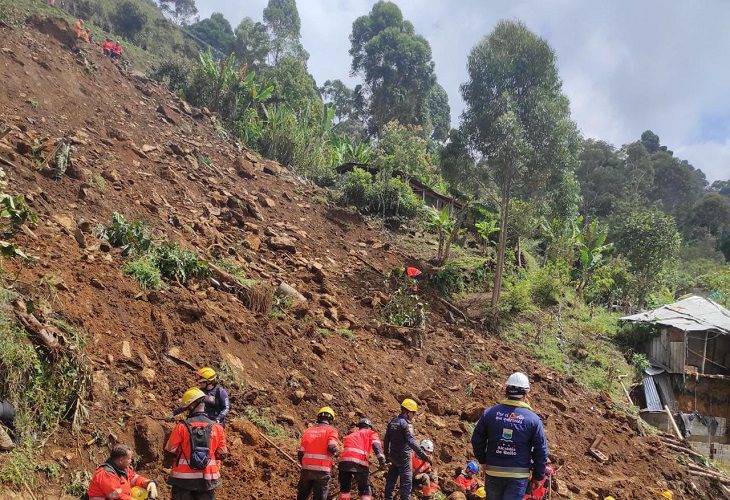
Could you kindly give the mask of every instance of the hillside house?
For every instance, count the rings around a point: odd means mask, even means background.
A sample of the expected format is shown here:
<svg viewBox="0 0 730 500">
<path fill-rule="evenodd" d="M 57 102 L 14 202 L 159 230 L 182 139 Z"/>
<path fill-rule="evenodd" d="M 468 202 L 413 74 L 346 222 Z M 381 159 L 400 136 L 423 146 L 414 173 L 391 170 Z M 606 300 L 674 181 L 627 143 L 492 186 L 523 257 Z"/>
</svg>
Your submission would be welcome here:
<svg viewBox="0 0 730 500">
<path fill-rule="evenodd" d="M 645 353 L 652 366 L 644 370 L 642 383 L 632 393 L 632 398 L 640 407 L 642 418 L 660 429 L 671 432 L 669 417 L 663 408 L 668 407 L 686 436 L 701 452 L 730 464 L 730 447 L 728 443 L 726 422 L 730 415 L 730 312 L 712 300 L 697 296 L 691 296 L 674 303 L 665 305 L 653 310 L 621 318 L 625 322 L 649 325 L 653 327 L 654 335 L 643 344 L 641 351 Z"/>
</svg>

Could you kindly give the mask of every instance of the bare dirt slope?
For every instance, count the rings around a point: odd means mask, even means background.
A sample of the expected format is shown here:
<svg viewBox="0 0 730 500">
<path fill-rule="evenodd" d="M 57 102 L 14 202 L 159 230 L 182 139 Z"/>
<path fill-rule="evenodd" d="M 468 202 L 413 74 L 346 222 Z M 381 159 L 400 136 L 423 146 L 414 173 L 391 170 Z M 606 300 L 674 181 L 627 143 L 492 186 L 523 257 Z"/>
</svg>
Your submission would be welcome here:
<svg viewBox="0 0 730 500">
<path fill-rule="evenodd" d="M 214 117 L 189 107 L 156 83 L 124 75 L 98 53 L 88 56 L 98 69 L 90 72 L 63 44 L 67 25 L 40 21 L 20 32 L 0 27 L 0 121 L 13 129 L 0 143 L 0 154 L 18 167 L 6 167 L 12 191 L 25 194 L 42 219 L 33 232 L 19 235 L 16 240 L 39 261 L 31 266 L 5 261 L 6 271 L 19 274 L 15 286 L 28 296 L 50 299 L 53 309 L 86 330 L 94 377 L 90 420 L 79 437 L 57 432 L 47 443 L 46 458 L 63 464 L 63 476 L 42 486 L 44 498 L 56 498 L 74 470 L 91 470 L 106 457 L 104 445 L 88 444 L 96 434 L 134 444 L 142 457 L 139 470 L 164 484 L 165 474 L 160 449 L 166 424 L 152 418 L 166 415 L 193 380 L 192 372 L 177 357 L 195 366 L 218 365 L 225 360 L 244 382 L 233 393 L 233 415 L 241 415 L 246 407 L 267 408 L 291 436 L 275 440 L 294 455 L 298 436 L 325 402 L 336 408 L 341 435 L 362 414 L 372 418 L 381 432 L 403 396 L 414 396 L 425 408 L 415 424 L 419 437 L 435 440 L 438 469 L 451 471 L 469 458 L 469 427 L 484 406 L 498 399 L 504 377 L 516 368 L 526 371 L 535 382 L 533 405 L 546 421 L 553 461 L 560 465 L 561 497 L 650 499 L 667 487 L 681 498 L 717 498 L 708 485 L 691 478 L 658 439 L 636 436 L 636 422 L 619 411 L 609 397 L 589 394 L 559 374 L 546 370 L 521 350 L 451 320 L 435 299 L 429 303 L 429 332 L 424 351 L 418 355 L 400 341 L 376 333 L 378 293 L 385 289 L 382 272 L 410 260 L 357 215 L 322 203 L 324 193 L 283 168 L 226 142 Z M 284 280 L 308 297 L 307 303 L 279 317 L 252 313 L 233 295 L 218 290 L 205 280 L 145 293 L 122 269 L 125 259 L 119 251 L 102 246 L 88 228 L 109 222 L 114 211 L 149 223 L 160 234 L 208 257 L 226 256 L 246 265 L 248 277 L 277 285 Z M 243 424 L 227 427 L 233 455 L 226 465 L 220 499 L 292 497 L 298 474 L 296 468 Z M 33 158 L 32 144 L 39 140 L 46 156 L 62 136 L 75 142 L 74 167 L 56 181 Z M 603 450 L 610 462 L 601 465 L 586 452 L 598 433 L 605 435 Z M 487 359 L 495 369 L 491 376 L 473 374 L 470 365 Z"/>
</svg>

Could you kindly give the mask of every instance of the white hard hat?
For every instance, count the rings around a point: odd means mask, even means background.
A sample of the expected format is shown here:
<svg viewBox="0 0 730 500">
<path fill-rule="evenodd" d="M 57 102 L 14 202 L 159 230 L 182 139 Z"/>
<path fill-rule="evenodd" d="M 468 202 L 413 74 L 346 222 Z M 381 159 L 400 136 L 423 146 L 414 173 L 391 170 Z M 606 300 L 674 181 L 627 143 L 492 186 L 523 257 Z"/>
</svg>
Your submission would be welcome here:
<svg viewBox="0 0 730 500">
<path fill-rule="evenodd" d="M 506 385 L 508 387 L 513 387 L 520 388 L 525 390 L 529 390 L 530 386 L 528 376 L 521 372 L 516 372 L 511 374 L 507 380 Z"/>
<path fill-rule="evenodd" d="M 431 440 L 425 439 L 421 441 L 420 446 L 425 452 L 429 453 L 433 453 L 434 449 L 434 444 Z"/>
</svg>

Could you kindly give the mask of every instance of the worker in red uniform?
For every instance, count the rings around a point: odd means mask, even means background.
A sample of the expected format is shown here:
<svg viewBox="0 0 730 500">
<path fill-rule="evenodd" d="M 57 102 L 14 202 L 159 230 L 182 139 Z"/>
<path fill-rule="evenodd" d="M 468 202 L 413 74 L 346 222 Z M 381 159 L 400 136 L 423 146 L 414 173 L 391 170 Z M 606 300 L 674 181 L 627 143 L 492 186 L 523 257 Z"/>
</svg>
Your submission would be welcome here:
<svg viewBox="0 0 730 500">
<path fill-rule="evenodd" d="M 132 450 L 124 444 L 116 444 L 112 450 L 110 456 L 105 463 L 97 468 L 90 482 L 87 492 L 88 500 L 132 500 L 131 491 L 133 487 L 140 487 L 146 489 L 149 498 L 156 499 L 158 494 L 156 483 L 134 472 L 130 466 L 132 461 Z"/>
<path fill-rule="evenodd" d="M 328 500 L 329 485 L 331 478 L 331 470 L 333 458 L 338 455 L 338 432 L 332 424 L 335 419 L 335 411 L 330 407 L 323 407 L 318 412 L 316 425 L 306 429 L 302 437 L 298 454 L 298 460 L 301 466 L 301 472 L 297 490 L 297 500 L 307 500 L 313 494 L 313 500 Z"/>
<path fill-rule="evenodd" d="M 386 462 L 381 441 L 377 433 L 373 429 L 372 421 L 364 417 L 357 424 L 358 430 L 351 433 L 343 438 L 343 449 L 338 466 L 339 474 L 340 491 L 338 499 L 346 500 L 351 498 L 352 480 L 356 478 L 360 500 L 372 500 L 372 493 L 369 478 L 369 459 L 371 450 L 375 453 L 381 468 L 385 466 Z"/>
<path fill-rule="evenodd" d="M 168 481 L 172 488 L 171 500 L 214 500 L 215 496 L 214 492 L 221 484 L 220 463 L 228 454 L 223 426 L 207 417 L 205 410 L 205 401 L 206 395 L 199 387 L 192 387 L 184 393 L 181 403 L 188 411 L 188 418 L 176 425 L 165 446 L 165 451 L 174 454 L 175 458 Z"/>
<path fill-rule="evenodd" d="M 420 487 L 421 491 L 420 498 L 429 499 L 439 490 L 438 483 L 438 479 L 437 475 L 433 469 L 431 462 L 421 459 L 415 453 L 411 455 L 412 459 L 413 483 L 415 487 Z M 423 439 L 420 443 L 420 448 L 430 457 L 434 451 L 434 444 L 431 440 Z"/>
<path fill-rule="evenodd" d="M 117 42 L 114 42 L 111 48 L 111 57 L 114 61 L 116 65 L 117 64 L 121 58 L 123 53 L 123 48 L 119 41 L 115 41 Z"/>
<path fill-rule="evenodd" d="M 102 42 L 103 55 L 111 57 L 112 53 L 113 43 L 108 37 Z"/>
<path fill-rule="evenodd" d="M 475 461 L 470 461 L 454 480 L 455 484 L 463 488 L 463 492 L 466 496 L 468 500 L 473 500 L 476 498 L 480 498 L 475 493 L 480 486 L 476 477 L 479 470 L 479 464 Z"/>
</svg>

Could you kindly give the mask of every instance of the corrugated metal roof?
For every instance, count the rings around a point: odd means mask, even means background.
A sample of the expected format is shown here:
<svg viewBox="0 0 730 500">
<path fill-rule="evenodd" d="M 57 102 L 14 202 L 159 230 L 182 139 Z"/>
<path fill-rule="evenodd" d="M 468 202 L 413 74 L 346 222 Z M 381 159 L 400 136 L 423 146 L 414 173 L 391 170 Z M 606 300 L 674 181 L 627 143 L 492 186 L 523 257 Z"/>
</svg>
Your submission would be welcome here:
<svg viewBox="0 0 730 500">
<path fill-rule="evenodd" d="M 639 322 L 649 322 L 674 327 L 687 332 L 692 331 L 716 331 L 723 334 L 730 334 L 730 312 L 712 300 L 697 296 L 691 296 L 672 304 L 664 305 L 654 310 L 620 318 L 622 321 Z"/>
<path fill-rule="evenodd" d="M 658 412 L 663 411 L 663 407 L 653 378 L 651 375 L 644 375 L 643 380 L 644 392 L 648 410 L 654 412 Z"/>
</svg>

